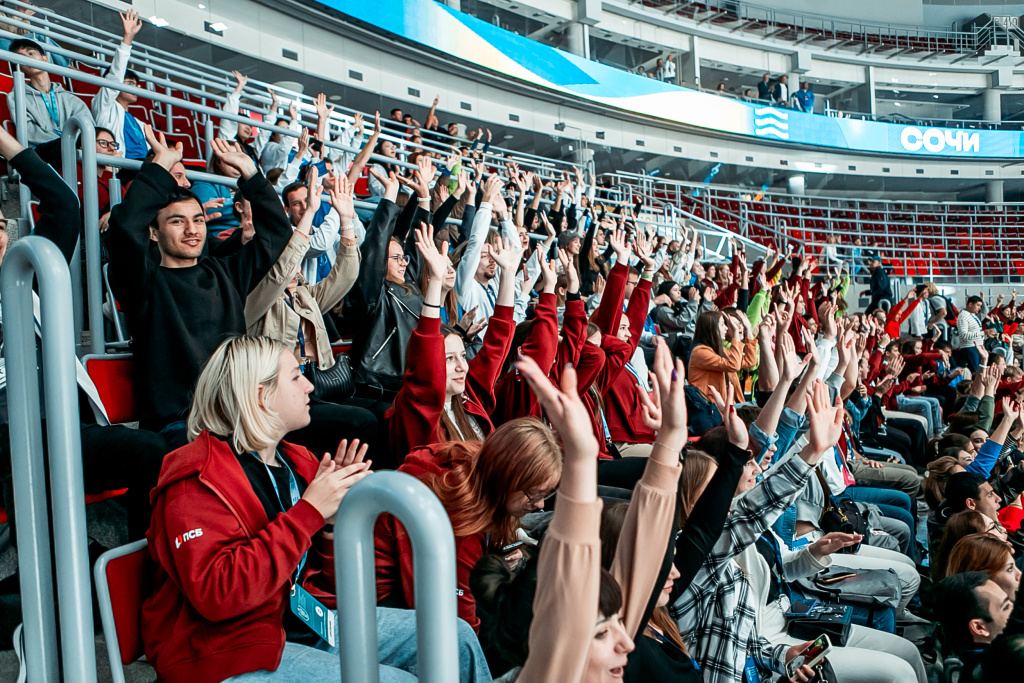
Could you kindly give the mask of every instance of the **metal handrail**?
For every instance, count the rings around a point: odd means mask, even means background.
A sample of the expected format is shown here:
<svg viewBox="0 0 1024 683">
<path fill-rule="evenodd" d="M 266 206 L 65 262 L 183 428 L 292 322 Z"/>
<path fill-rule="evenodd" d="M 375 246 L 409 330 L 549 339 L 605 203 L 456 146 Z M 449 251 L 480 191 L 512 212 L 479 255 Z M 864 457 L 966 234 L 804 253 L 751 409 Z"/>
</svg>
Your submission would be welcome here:
<svg viewBox="0 0 1024 683">
<path fill-rule="evenodd" d="M 380 514 L 393 514 L 407 531 L 412 546 L 416 605 L 418 678 L 425 683 L 447 683 L 459 680 L 454 532 L 447 513 L 435 495 L 416 478 L 402 472 L 376 472 L 353 486 L 342 501 L 336 516 L 334 549 L 342 681 L 379 682 L 374 549 L 374 525 Z"/>
<path fill-rule="evenodd" d="M 29 683 L 55 683 L 59 680 L 57 631 L 54 610 L 53 581 L 45 464 L 48 458 L 60 624 L 60 657 L 63 680 L 90 683 L 96 682 L 95 650 L 87 538 L 69 270 L 56 244 L 42 237 L 30 236 L 17 240 L 7 252 L 0 276 L 0 288 L 5 314 L 5 347 L 12 464 L 20 585 L 25 632 L 26 662 Z M 41 346 L 48 456 L 43 450 L 34 306 L 33 276 L 39 284 Z"/>
<path fill-rule="evenodd" d="M 984 46 L 984 39 L 1001 33 L 1007 36 L 1020 36 L 1019 32 L 993 21 L 985 26 L 975 27 L 972 31 L 936 29 L 929 29 L 915 26 L 837 19 L 833 16 L 787 10 L 744 2 L 739 3 L 728 0 L 704 0 L 700 2 L 661 0 L 644 0 L 643 4 L 661 8 L 670 6 L 664 13 L 674 12 L 687 6 L 702 6 L 698 11 L 734 14 L 737 20 L 758 21 L 775 28 L 790 28 L 797 31 L 839 37 L 842 33 L 860 37 L 862 42 L 878 41 L 884 38 L 893 38 L 900 47 L 899 40 L 909 40 L 932 42 L 936 48 L 943 42 L 955 44 L 962 51 L 976 51 Z M 635 4 L 639 0 L 630 0 L 630 4 Z"/>
<path fill-rule="evenodd" d="M 164 73 L 195 81 L 202 87 L 230 89 L 226 82 L 229 74 L 192 60 L 147 47 L 136 41 L 133 45 L 132 61 Z M 24 21 L 13 23 L 35 32 L 111 57 L 115 51 L 106 44 L 92 43 L 82 40 L 88 36 L 78 34 L 72 36 L 55 33 L 53 29 L 64 31 L 63 27 L 13 10 L 11 13 Z M 271 101 L 264 89 L 271 89 L 300 104 L 300 118 L 305 111 L 314 107 L 312 97 L 251 78 L 242 95 L 255 103 L 266 105 Z M 572 164 L 494 146 L 483 157 L 498 165 L 504 162 L 504 153 L 511 153 L 519 159 L 529 159 L 538 166 L 538 171 L 561 165 L 569 169 Z M 181 83 L 157 77 L 150 72 L 147 76 L 147 83 L 161 86 L 221 103 L 226 102 L 226 97 L 206 90 L 193 88 Z M 419 144 L 423 149 L 447 153 L 446 143 L 464 146 L 466 141 L 449 135 L 445 132 L 433 131 Z M 109 62 L 65 49 L 59 46 L 47 45 L 46 50 L 105 69 Z M 337 111 L 343 109 L 354 114 L 354 109 L 336 106 L 331 119 L 336 125 L 351 123 Z M 385 127 L 380 138 L 403 144 L 408 141 L 398 135 L 391 134 Z M 69 22 L 81 28 L 92 28 L 51 12 L 39 12 Z M 141 96 L 166 104 L 176 104 L 157 97 L 152 97 L 153 92 L 144 88 Z M 79 79 L 121 91 L 127 90 L 108 81 L 102 84 L 86 79 Z M 96 29 L 92 30 L 118 41 L 121 37 Z M 0 29 L 0 35 L 11 38 L 22 37 Z M 248 119 L 243 120 L 258 128 L 270 128 Z M 324 142 L 326 146 L 350 151 L 337 144 Z M 431 138 L 442 140 L 442 144 L 435 144 Z M 28 7 L 22 3 L 12 0 L 17 5 Z M 388 160 L 374 155 L 375 160 Z M 413 167 L 400 161 L 400 166 Z M 541 174 L 546 180 L 552 177 Z M 225 117 L 219 110 L 217 116 Z M 207 118 L 210 113 L 202 112 Z"/>
<path fill-rule="evenodd" d="M 89 307 L 90 353 L 99 354 L 104 352 L 104 326 L 102 308 L 102 282 L 100 268 L 99 208 L 96 151 L 96 132 L 92 117 L 76 115 L 69 119 L 62 132 L 61 146 L 63 178 L 74 193 L 78 191 L 78 156 L 76 145 L 80 139 L 82 151 L 83 225 L 86 253 L 95 266 L 85 270 Z M 76 332 L 84 328 L 84 300 L 82 285 L 81 239 L 78 239 L 70 265 L 71 272 L 77 274 L 72 279 L 73 307 Z"/>
</svg>

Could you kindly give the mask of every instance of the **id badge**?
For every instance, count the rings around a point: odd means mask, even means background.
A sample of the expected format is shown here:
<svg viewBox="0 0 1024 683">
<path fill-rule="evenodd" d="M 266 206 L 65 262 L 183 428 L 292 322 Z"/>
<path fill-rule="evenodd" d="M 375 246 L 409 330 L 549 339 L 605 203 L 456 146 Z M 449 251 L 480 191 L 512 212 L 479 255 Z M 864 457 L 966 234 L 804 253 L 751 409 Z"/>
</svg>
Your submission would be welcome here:
<svg viewBox="0 0 1024 683">
<path fill-rule="evenodd" d="M 752 657 L 747 657 L 744 668 L 745 678 L 744 676 L 745 683 L 760 683 L 760 678 L 755 661 Z"/>
<path fill-rule="evenodd" d="M 290 605 L 291 611 L 322 639 L 332 647 L 336 647 L 337 615 L 333 610 L 327 608 L 300 585 L 296 584 L 292 586 L 290 597 Z"/>
</svg>

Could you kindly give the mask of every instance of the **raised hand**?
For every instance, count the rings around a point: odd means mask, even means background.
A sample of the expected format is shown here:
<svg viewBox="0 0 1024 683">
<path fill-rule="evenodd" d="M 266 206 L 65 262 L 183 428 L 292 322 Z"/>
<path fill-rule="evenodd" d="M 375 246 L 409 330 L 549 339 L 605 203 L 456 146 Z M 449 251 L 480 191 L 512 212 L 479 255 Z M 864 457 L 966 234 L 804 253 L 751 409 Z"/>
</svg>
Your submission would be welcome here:
<svg viewBox="0 0 1024 683">
<path fill-rule="evenodd" d="M 235 93 L 241 93 L 247 83 L 248 78 L 240 72 L 236 70 L 230 71 L 236 80 Z"/>
<path fill-rule="evenodd" d="M 457 181 L 457 186 L 454 195 L 457 199 L 461 199 L 462 195 L 469 188 L 469 180 L 468 175 L 465 169 L 461 169 L 456 179 Z"/>
<path fill-rule="evenodd" d="M 429 197 L 430 189 L 430 183 L 433 178 L 433 165 L 429 156 L 421 155 L 417 159 L 417 168 L 414 172 L 414 178 L 410 179 L 403 176 L 398 176 L 398 179 L 401 184 L 412 189 L 416 192 L 418 197 L 425 198 Z"/>
<path fill-rule="evenodd" d="M 141 31 L 142 25 L 142 21 L 137 10 L 130 9 L 123 13 L 119 13 L 123 26 L 123 43 L 126 45 L 131 45 L 135 36 Z"/>
<path fill-rule="evenodd" d="M 354 206 L 354 184 L 350 183 L 345 175 L 340 176 L 334 176 L 334 182 L 329 192 L 330 201 L 332 206 L 344 223 L 352 221 L 356 218 L 356 212 Z"/>
<path fill-rule="evenodd" d="M 795 345 L 791 336 L 786 333 L 777 339 L 777 344 L 781 345 L 782 351 L 779 357 L 780 383 L 792 384 L 801 374 L 812 358 L 809 353 L 801 360 L 795 350 Z"/>
<path fill-rule="evenodd" d="M 334 105 L 327 105 L 326 96 L 324 93 L 319 93 L 315 99 L 315 103 L 317 114 L 319 119 L 324 119 L 329 117 L 334 110 Z"/>
<path fill-rule="evenodd" d="M 645 271 L 653 271 L 655 264 L 654 260 L 651 256 L 651 246 L 650 241 L 645 233 L 641 231 L 637 233 L 635 238 L 631 245 L 634 255 L 643 263 Z"/>
<path fill-rule="evenodd" d="M 566 276 L 568 280 L 568 286 L 567 291 L 574 293 L 578 291 L 580 286 L 579 275 L 569 255 L 562 249 L 558 249 L 558 257 L 563 269 L 563 272 Z"/>
<path fill-rule="evenodd" d="M 202 204 L 202 206 L 207 221 L 210 221 L 220 217 L 223 213 L 215 210 L 223 207 L 225 199 L 223 197 L 219 197 L 210 200 Z"/>
<path fill-rule="evenodd" d="M 522 248 L 516 249 L 519 245 L 518 241 L 513 242 L 506 238 L 499 238 L 491 247 L 491 255 L 496 264 L 501 270 L 502 275 L 514 275 L 521 259 Z"/>
<path fill-rule="evenodd" d="M 541 271 L 540 275 L 542 291 L 548 293 L 554 293 L 557 281 L 557 275 L 552 264 L 546 256 L 545 251 L 541 245 L 537 245 L 537 260 Z"/>
<path fill-rule="evenodd" d="M 629 255 L 630 250 L 626 243 L 626 234 L 624 230 L 620 229 L 616 229 L 608 238 L 609 243 L 616 255 L 616 262 L 628 265 Z"/>
<path fill-rule="evenodd" d="M 736 412 L 734 404 L 734 395 L 735 391 L 732 383 L 727 381 L 726 396 L 722 396 L 714 386 L 708 386 L 711 397 L 723 418 L 723 423 L 727 430 L 730 443 L 741 449 L 747 449 L 749 438 L 747 428 Z"/>
<path fill-rule="evenodd" d="M 301 159 L 309 147 L 310 137 L 309 129 L 303 127 L 299 134 L 297 156 Z"/>
<path fill-rule="evenodd" d="M 368 171 L 375 179 L 383 185 L 385 189 L 384 198 L 394 202 L 398 195 L 399 182 L 394 172 L 390 171 L 386 176 L 382 174 L 372 166 L 368 166 Z"/>
<path fill-rule="evenodd" d="M 502 184 L 501 178 L 496 174 L 491 174 L 483 183 L 481 189 L 481 203 L 489 203 L 494 205 L 496 197 L 500 196 L 500 191 Z"/>
<path fill-rule="evenodd" d="M 562 384 L 561 389 L 552 384 L 548 377 L 530 357 L 523 357 L 516 363 L 516 367 L 526 380 L 545 413 L 564 445 L 566 466 L 593 464 L 595 484 L 596 486 L 596 462 L 598 451 L 598 443 L 590 423 L 589 414 L 578 393 L 576 371 L 570 364 L 566 366 L 562 374 Z"/>
<path fill-rule="evenodd" d="M 421 227 L 415 229 L 416 245 L 421 254 L 431 281 L 442 282 L 447 273 L 448 267 L 448 242 L 443 242 L 440 250 L 435 246 L 433 225 L 421 222 Z"/>
<path fill-rule="evenodd" d="M 214 138 L 210 143 L 215 158 L 223 165 L 237 170 L 242 180 L 247 180 L 256 174 L 258 170 L 250 157 L 239 149 L 237 144 Z"/>
<path fill-rule="evenodd" d="M 842 427 L 844 414 L 841 400 L 838 396 L 834 405 L 830 403 L 828 388 L 821 380 L 816 380 L 812 390 L 806 397 L 809 426 L 807 433 L 809 455 L 821 455 L 837 443 L 842 434 Z"/>
<path fill-rule="evenodd" d="M 146 124 L 142 124 L 144 136 L 154 154 L 153 162 L 162 167 L 169 172 L 173 166 L 181 161 L 183 157 L 183 146 L 181 142 L 177 142 L 173 147 L 169 146 L 163 133 L 155 134 L 150 125 Z"/>
</svg>

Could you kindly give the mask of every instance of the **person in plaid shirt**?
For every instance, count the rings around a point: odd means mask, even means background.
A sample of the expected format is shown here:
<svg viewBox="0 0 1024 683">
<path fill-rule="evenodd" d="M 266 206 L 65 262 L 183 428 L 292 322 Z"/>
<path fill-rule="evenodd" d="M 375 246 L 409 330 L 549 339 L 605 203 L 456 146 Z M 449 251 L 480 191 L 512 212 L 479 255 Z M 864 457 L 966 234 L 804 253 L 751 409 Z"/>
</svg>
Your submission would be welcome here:
<svg viewBox="0 0 1024 683">
<path fill-rule="evenodd" d="M 756 609 L 751 603 L 749 583 L 734 558 L 754 543 L 798 497 L 824 453 L 829 453 L 842 435 L 843 410 L 840 401 L 830 406 L 826 384 L 818 380 L 806 398 L 808 419 L 807 444 L 799 453 L 790 453 L 769 469 L 759 483 L 756 478 L 762 471 L 752 456 L 721 536 L 692 583 L 669 610 L 692 654 L 701 667 L 705 683 L 757 683 L 759 676 L 775 673 L 784 674 L 784 665 L 802 646 L 773 645 L 755 630 Z M 728 434 L 730 447 L 745 450 L 749 447 L 747 429 L 732 405 L 731 394 L 725 402 L 715 392 Z"/>
</svg>

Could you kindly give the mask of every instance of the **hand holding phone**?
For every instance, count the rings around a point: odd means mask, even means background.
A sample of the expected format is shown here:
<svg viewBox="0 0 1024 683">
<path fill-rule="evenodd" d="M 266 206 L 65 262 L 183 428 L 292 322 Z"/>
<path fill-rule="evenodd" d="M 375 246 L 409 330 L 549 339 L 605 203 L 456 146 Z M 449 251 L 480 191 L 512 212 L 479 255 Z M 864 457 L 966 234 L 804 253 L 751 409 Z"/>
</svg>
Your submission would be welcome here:
<svg viewBox="0 0 1024 683">
<path fill-rule="evenodd" d="M 807 682 L 814 677 L 813 667 L 820 663 L 831 650 L 831 642 L 826 634 L 823 634 L 813 641 L 792 647 L 786 654 L 793 653 L 789 658 L 786 664 L 786 674 L 793 681 Z"/>
</svg>

